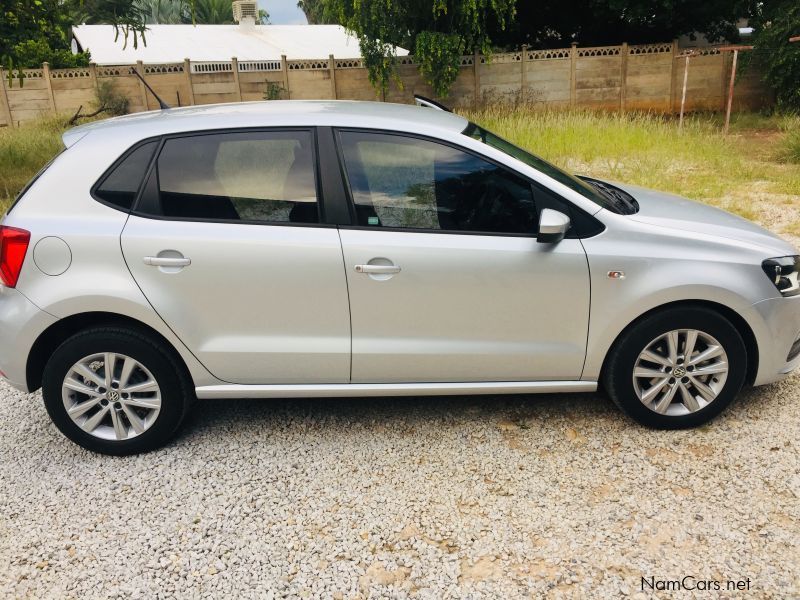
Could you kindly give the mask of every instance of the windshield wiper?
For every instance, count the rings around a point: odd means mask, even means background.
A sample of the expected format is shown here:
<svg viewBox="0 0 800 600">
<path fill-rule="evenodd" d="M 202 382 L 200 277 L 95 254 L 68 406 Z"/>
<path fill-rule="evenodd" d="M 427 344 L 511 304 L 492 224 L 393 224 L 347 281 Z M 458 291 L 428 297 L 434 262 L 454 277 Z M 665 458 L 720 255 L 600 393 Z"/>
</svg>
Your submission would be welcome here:
<svg viewBox="0 0 800 600">
<path fill-rule="evenodd" d="M 639 211 L 639 204 L 633 196 L 622 190 L 603 181 L 588 177 L 583 176 L 579 176 L 580 179 L 591 185 L 612 202 L 621 214 L 634 214 Z"/>
</svg>

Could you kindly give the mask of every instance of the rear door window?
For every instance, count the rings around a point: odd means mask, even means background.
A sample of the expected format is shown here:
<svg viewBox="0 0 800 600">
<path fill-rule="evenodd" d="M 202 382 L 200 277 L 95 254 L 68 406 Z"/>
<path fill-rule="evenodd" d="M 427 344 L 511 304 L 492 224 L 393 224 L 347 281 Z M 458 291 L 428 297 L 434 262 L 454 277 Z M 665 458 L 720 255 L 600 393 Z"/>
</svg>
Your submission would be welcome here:
<svg viewBox="0 0 800 600">
<path fill-rule="evenodd" d="M 163 217 L 211 220 L 275 223 L 316 223 L 320 222 L 314 162 L 313 136 L 309 130 L 297 131 L 257 131 L 205 134 L 167 139 L 156 161 L 156 183 L 148 185 L 148 201 L 142 208 Z"/>
<path fill-rule="evenodd" d="M 129 153 L 102 181 L 94 192 L 95 197 L 126 211 L 130 210 L 138 193 L 154 152 L 158 144 L 156 140 L 141 145 Z"/>
</svg>

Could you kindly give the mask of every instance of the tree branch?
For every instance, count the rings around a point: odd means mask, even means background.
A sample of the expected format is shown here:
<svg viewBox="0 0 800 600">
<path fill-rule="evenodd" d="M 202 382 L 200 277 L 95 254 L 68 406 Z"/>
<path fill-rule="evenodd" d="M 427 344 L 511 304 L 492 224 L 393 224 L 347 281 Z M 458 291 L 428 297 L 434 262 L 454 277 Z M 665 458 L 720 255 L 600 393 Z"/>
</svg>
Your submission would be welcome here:
<svg viewBox="0 0 800 600">
<path fill-rule="evenodd" d="M 71 119 L 68 122 L 69 125 L 75 125 L 79 119 L 84 118 L 91 118 L 109 110 L 109 107 L 104 105 L 100 106 L 97 110 L 91 113 L 85 114 L 80 114 L 83 107 L 81 104 L 78 109 Z"/>
</svg>

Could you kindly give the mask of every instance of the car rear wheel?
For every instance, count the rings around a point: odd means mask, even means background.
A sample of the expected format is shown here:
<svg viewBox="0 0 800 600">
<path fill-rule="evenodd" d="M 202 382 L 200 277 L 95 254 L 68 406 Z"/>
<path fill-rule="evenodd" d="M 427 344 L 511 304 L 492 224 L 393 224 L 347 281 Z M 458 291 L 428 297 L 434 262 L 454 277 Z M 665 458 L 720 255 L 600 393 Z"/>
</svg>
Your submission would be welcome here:
<svg viewBox="0 0 800 600">
<path fill-rule="evenodd" d="M 105 454 L 126 455 L 149 451 L 161 446 L 171 438 L 183 420 L 192 398 L 188 377 L 170 349 L 136 331 L 114 328 L 97 328 L 78 333 L 60 345 L 46 364 L 43 375 L 43 396 L 49 416 L 65 436 L 87 449 Z"/>
<path fill-rule="evenodd" d="M 742 387 L 747 367 L 746 347 L 737 329 L 719 313 L 705 307 L 668 309 L 646 317 L 625 332 L 611 351 L 604 374 L 604 384 L 613 401 L 626 413 L 641 423 L 651 427 L 671 429 L 694 427 L 711 420 L 729 405 Z"/>
</svg>

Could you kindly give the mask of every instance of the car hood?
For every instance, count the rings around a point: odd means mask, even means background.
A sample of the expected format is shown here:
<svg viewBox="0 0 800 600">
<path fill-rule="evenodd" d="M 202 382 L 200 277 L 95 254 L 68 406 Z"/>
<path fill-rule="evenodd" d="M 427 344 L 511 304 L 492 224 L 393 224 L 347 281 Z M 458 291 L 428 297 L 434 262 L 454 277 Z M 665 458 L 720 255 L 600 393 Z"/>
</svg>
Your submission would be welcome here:
<svg viewBox="0 0 800 600">
<path fill-rule="evenodd" d="M 689 232 L 725 238 L 760 246 L 773 256 L 797 254 L 797 250 L 789 243 L 757 224 L 718 208 L 675 195 L 636 186 L 614 182 L 613 185 L 631 194 L 639 203 L 639 212 L 625 217 L 638 222 Z"/>
</svg>

